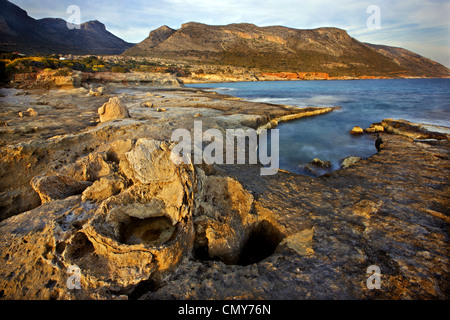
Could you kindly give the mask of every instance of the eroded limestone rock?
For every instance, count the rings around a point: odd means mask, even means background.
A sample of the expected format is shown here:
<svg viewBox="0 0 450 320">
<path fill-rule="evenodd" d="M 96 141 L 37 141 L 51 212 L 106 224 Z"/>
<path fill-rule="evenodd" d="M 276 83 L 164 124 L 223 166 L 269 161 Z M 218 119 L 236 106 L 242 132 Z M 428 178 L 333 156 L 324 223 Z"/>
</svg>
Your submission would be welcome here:
<svg viewBox="0 0 450 320">
<path fill-rule="evenodd" d="M 344 159 L 341 164 L 341 168 L 345 169 L 361 160 L 363 160 L 359 157 L 353 156 L 349 156 Z"/>
<path fill-rule="evenodd" d="M 109 102 L 103 104 L 103 106 L 98 109 L 98 113 L 100 116 L 100 122 L 107 122 L 112 120 L 128 118 L 130 117 L 128 109 L 118 97 L 112 97 L 114 98 L 110 98 Z"/>
<path fill-rule="evenodd" d="M 83 181 L 77 181 L 70 176 L 62 175 L 55 175 L 51 176 L 37 176 L 31 180 L 31 184 L 33 188 L 39 195 L 41 199 L 42 203 L 50 202 L 59 199 L 63 199 L 72 195 L 81 194 L 85 189 L 91 185 L 91 182 Z"/>
<path fill-rule="evenodd" d="M 280 172 L 276 175 L 261 177 L 258 166 L 231 166 L 193 167 L 189 165 L 174 166 L 167 158 L 172 144 L 150 138 L 170 137 L 172 126 L 146 121 L 125 126 L 99 126 L 86 132 L 16 146 L 8 152 L 2 151 L 1 180 L 2 188 L 0 206 L 9 206 L 17 201 L 24 210 L 29 210 L 24 198 L 33 193 L 29 180 L 38 174 L 68 175 L 77 181 L 89 181 L 94 183 L 89 189 L 98 191 L 97 201 L 86 201 L 79 195 L 56 200 L 0 222 L 0 296 L 4 299 L 113 299 L 138 298 L 161 299 L 448 299 L 449 285 L 446 277 L 448 273 L 448 141 L 443 139 L 434 145 L 387 133 L 382 136 L 387 143 L 384 152 L 364 161 L 364 166 L 357 165 L 317 178 Z M 243 101 L 235 101 L 218 109 L 234 114 L 284 114 L 289 111 L 275 111 L 275 106 L 254 105 Z M 369 290 L 366 286 L 368 265 L 380 266 L 382 274 L 382 290 Z M 75 267 L 79 268 L 81 289 L 68 289 L 67 282 Z M 105 186 L 123 179 L 126 185 L 116 193 L 95 186 Z M 188 127 L 195 110 L 189 113 L 188 120 L 170 118 L 171 123 Z M 212 120 L 210 110 L 201 108 L 205 123 Z M 223 117 L 219 126 L 230 125 L 229 118 Z M 166 116 L 172 116 L 176 107 L 174 102 Z M 403 123 L 397 129 L 407 129 Z M 220 105 L 210 101 L 215 108 Z M 28 189 L 19 189 L 24 184 Z"/>
<path fill-rule="evenodd" d="M 70 299 L 77 298 L 119 298 L 126 294 L 132 294 L 133 290 L 139 283 L 159 274 L 173 269 L 193 249 L 194 233 L 192 215 L 195 174 L 188 165 L 173 171 L 170 182 L 162 176 L 152 176 L 148 183 L 138 182 L 127 189 L 123 179 L 116 173 L 100 177 L 101 168 L 113 169 L 100 153 L 88 156 L 75 165 L 85 169 L 79 176 L 99 178 L 80 196 L 68 197 L 70 193 L 83 191 L 75 188 L 79 185 L 90 186 L 91 182 L 75 180 L 67 176 L 36 177 L 32 184 L 43 197 L 43 202 L 53 200 L 57 203 L 45 204 L 33 210 L 5 221 L 0 225 L 5 245 L 0 248 L 3 259 L 10 262 L 9 266 L 0 270 L 3 294 L 9 298 L 47 299 L 52 298 Z M 166 166 L 171 164 L 169 148 L 151 149 L 150 154 L 156 165 Z M 69 276 L 67 271 L 79 269 L 81 290 L 71 290 L 66 284 Z M 5 284 L 4 272 L 10 274 L 14 273 L 20 277 L 12 281 L 13 285 Z M 83 166 L 88 158 L 100 160 L 97 164 L 104 164 L 97 167 Z M 133 161 L 141 161 L 145 158 L 131 158 L 130 169 L 142 168 Z M 36 286 L 30 290 L 28 288 L 39 281 L 44 281 L 45 289 Z M 18 244 L 22 241 L 26 243 L 35 237 L 40 240 L 25 246 Z M 35 243 L 38 247 L 32 255 L 25 254 Z M 150 146 L 164 143 L 147 141 Z M 84 202 L 89 199 L 97 202 Z M 137 147 L 142 149 L 142 142 Z M 68 199 L 56 200 L 63 197 Z"/>
<path fill-rule="evenodd" d="M 176 165 L 171 161 L 170 156 L 169 144 L 165 142 L 149 139 L 139 139 L 133 149 L 125 154 L 132 172 L 127 171 L 131 176 L 129 177 L 137 182 L 144 183 L 173 181 L 176 177 Z"/>
<path fill-rule="evenodd" d="M 316 167 L 321 168 L 330 168 L 331 166 L 331 162 L 329 161 L 324 161 L 317 158 L 314 158 L 309 164 Z"/>
<path fill-rule="evenodd" d="M 385 119 L 380 123 L 384 128 L 385 132 L 397 134 L 402 135 L 409 137 L 413 139 L 428 139 L 447 140 L 450 133 L 449 134 L 448 128 L 435 126 L 428 126 L 420 124 L 414 123 L 405 120 Z"/>
<path fill-rule="evenodd" d="M 113 195 L 118 193 L 125 188 L 126 184 L 123 178 L 115 174 L 114 174 L 103 177 L 96 181 L 83 192 L 82 201 L 101 201 L 106 199 Z"/>
<path fill-rule="evenodd" d="M 314 159 L 304 166 L 304 170 L 309 173 L 316 176 L 322 175 L 330 171 L 331 169 L 331 162 L 329 161 L 324 161 L 317 158 Z"/>
<path fill-rule="evenodd" d="M 372 124 L 369 128 L 365 129 L 364 132 L 369 133 L 377 133 L 384 132 L 384 127 L 380 124 Z"/>
<path fill-rule="evenodd" d="M 359 135 L 364 133 L 364 132 L 363 128 L 359 127 L 360 126 L 356 126 L 349 132 L 354 135 Z"/>
<path fill-rule="evenodd" d="M 76 161 L 75 163 L 68 165 L 61 169 L 61 172 L 72 177 L 77 180 L 89 181 L 93 182 L 103 177 L 113 174 L 117 171 L 117 167 L 116 163 L 108 160 L 108 156 L 106 152 L 98 153 L 100 152 L 94 152 Z"/>
<path fill-rule="evenodd" d="M 306 229 L 291 235 L 287 237 L 281 242 L 280 246 L 286 246 L 293 250 L 301 256 L 309 256 L 314 254 L 312 243 L 313 235 L 314 231 L 312 227 L 312 229 Z"/>
<path fill-rule="evenodd" d="M 196 201 L 195 217 L 196 235 L 196 249 L 198 253 L 206 258 L 212 259 L 216 258 L 226 263 L 237 263 L 246 241 L 249 237 L 252 225 L 257 221 L 256 217 L 250 214 L 253 201 L 253 196 L 246 190 L 242 186 L 239 182 L 229 177 L 213 176 L 206 176 L 202 170 L 198 168 L 200 185 Z"/>
</svg>

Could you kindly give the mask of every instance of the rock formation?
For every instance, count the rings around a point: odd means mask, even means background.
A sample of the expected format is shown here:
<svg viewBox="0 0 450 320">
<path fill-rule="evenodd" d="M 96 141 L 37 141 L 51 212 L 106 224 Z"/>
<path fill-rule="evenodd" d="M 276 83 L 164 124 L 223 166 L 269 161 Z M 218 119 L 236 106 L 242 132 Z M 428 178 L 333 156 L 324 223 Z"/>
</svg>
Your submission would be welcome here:
<svg viewBox="0 0 450 320">
<path fill-rule="evenodd" d="M 38 121 L 43 111 L 52 116 L 59 114 L 62 127 L 50 132 L 37 130 L 19 135 L 2 131 L 3 144 L 0 151 L 0 201 L 2 212 L 0 227 L 0 298 L 6 299 L 448 299 L 450 290 L 447 276 L 449 272 L 448 199 L 448 134 L 442 129 L 389 119 L 381 121 L 384 130 L 381 134 L 386 146 L 383 152 L 339 170 L 315 178 L 280 171 L 274 176 L 260 176 L 260 165 L 193 165 L 189 162 L 175 165 L 170 156 L 174 146 L 171 136 L 174 126 L 193 130 L 193 116 L 201 111 L 204 127 L 225 129 L 230 127 L 259 128 L 274 119 L 315 114 L 311 108 L 296 108 L 228 99 L 224 96 L 187 89 L 155 90 L 153 97 L 142 92 L 125 97 L 132 120 L 96 124 L 95 105 L 107 98 L 88 96 L 86 90 L 71 92 L 70 102 L 78 104 L 74 109 L 57 109 L 64 101 L 45 100 L 44 109 L 35 104 L 39 116 L 17 119 L 17 101 L 44 101 L 41 92 L 16 97 L 13 103 L 3 103 L 11 116 L 4 119 L 14 128 L 22 128 L 29 121 Z M 366 284 L 368 267 L 373 265 L 381 269 L 381 290 L 370 290 Z M 165 104 L 167 111 L 160 114 L 152 108 L 141 108 L 142 100 L 160 103 L 162 95 L 171 97 Z M 75 115 L 87 115 L 90 122 L 83 122 Z M 7 91 L 3 101 L 11 98 Z M 56 92 L 54 99 L 63 99 Z M 316 160 L 324 167 L 326 162 Z"/>
<path fill-rule="evenodd" d="M 324 161 L 317 158 L 315 158 L 303 167 L 304 171 L 315 176 L 323 175 L 331 170 L 331 162 L 329 161 Z"/>
<path fill-rule="evenodd" d="M 375 133 L 384 132 L 384 127 L 380 124 L 372 124 L 370 127 L 364 130 L 365 133 Z"/>
<path fill-rule="evenodd" d="M 39 195 L 41 199 L 42 203 L 44 203 L 66 198 L 72 195 L 81 194 L 92 183 L 85 181 L 75 181 L 72 177 L 63 175 L 56 175 L 54 176 L 37 176 L 31 180 L 31 184 L 33 188 Z"/>
<path fill-rule="evenodd" d="M 97 180 L 90 186 L 83 191 L 82 198 L 83 201 L 102 201 L 118 193 L 125 188 L 126 184 L 123 178 L 116 174 L 112 174 L 101 178 Z"/>
<path fill-rule="evenodd" d="M 127 108 L 119 98 L 115 97 L 111 98 L 110 98 L 109 102 L 103 104 L 103 106 L 98 109 L 98 112 L 100 116 L 100 122 L 106 122 L 114 120 L 119 119 L 129 118 L 130 116 Z"/>
<path fill-rule="evenodd" d="M 349 156 L 344 159 L 341 164 L 341 168 L 345 169 L 346 168 L 347 168 L 361 160 L 363 160 L 359 157 L 353 156 Z"/>
<path fill-rule="evenodd" d="M 354 135 L 359 135 L 364 133 L 364 131 L 361 127 L 357 126 L 356 126 L 349 132 Z"/>
</svg>

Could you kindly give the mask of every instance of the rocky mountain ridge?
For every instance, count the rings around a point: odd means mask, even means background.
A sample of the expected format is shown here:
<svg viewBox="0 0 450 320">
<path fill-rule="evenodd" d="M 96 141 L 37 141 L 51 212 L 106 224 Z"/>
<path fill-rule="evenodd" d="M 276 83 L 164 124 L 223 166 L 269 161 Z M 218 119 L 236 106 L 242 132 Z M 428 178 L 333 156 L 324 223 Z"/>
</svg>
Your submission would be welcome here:
<svg viewBox="0 0 450 320">
<path fill-rule="evenodd" d="M 0 12 L 0 50 L 5 51 L 16 51 L 27 54 L 45 54 L 60 53 L 109 55 L 114 54 L 120 54 L 133 45 L 119 38 L 107 31 L 105 25 L 97 20 L 86 22 L 81 24 L 79 29 L 69 29 L 65 20 L 57 18 L 46 18 L 37 20 L 29 16 L 26 11 L 6 0 L 0 0 L 0 6 L 2 10 Z"/>
<path fill-rule="evenodd" d="M 147 39 L 124 52 L 124 56 L 135 56 L 158 57 L 197 63 L 197 62 L 252 68 L 270 72 L 318 72 L 327 73 L 331 76 L 387 76 L 392 77 L 407 76 L 445 77 L 450 75 L 450 70 L 442 65 L 405 49 L 386 46 L 363 43 L 350 36 L 345 30 L 328 27 L 306 30 L 294 29 L 281 26 L 258 27 L 252 24 L 245 23 L 216 26 L 190 22 L 182 25 L 180 29 L 175 30 L 165 26 L 152 31 Z"/>
</svg>

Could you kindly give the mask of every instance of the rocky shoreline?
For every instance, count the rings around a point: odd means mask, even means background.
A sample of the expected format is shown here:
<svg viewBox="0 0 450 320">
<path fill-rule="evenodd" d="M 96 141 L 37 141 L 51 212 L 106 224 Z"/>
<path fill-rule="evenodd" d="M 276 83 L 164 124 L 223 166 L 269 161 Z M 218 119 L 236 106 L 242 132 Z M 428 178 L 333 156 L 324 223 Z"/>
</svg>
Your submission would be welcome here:
<svg viewBox="0 0 450 320">
<path fill-rule="evenodd" d="M 62 89 L 1 89 L 0 202 L 0 256 L 3 262 L 0 268 L 0 299 L 448 299 L 450 295 L 449 276 L 449 145 L 446 130 L 389 119 L 382 122 L 383 149 L 377 154 L 316 178 L 298 175 L 280 170 L 275 176 L 259 176 L 260 165 L 176 165 L 169 159 L 171 134 L 175 128 L 193 129 L 193 120 L 201 120 L 205 129 L 254 128 L 275 127 L 279 121 L 331 112 L 334 108 L 303 108 L 243 101 L 234 97 L 183 87 L 172 79 L 156 76 L 151 79 L 99 82 L 98 78 L 81 79 L 77 89 L 67 85 Z M 367 289 L 367 268 L 372 265 L 381 268 L 381 289 Z M 118 98 L 128 110 L 101 122 L 99 117 L 106 114 L 112 98 Z M 78 280 L 79 288 L 68 285 L 70 278 Z"/>
</svg>

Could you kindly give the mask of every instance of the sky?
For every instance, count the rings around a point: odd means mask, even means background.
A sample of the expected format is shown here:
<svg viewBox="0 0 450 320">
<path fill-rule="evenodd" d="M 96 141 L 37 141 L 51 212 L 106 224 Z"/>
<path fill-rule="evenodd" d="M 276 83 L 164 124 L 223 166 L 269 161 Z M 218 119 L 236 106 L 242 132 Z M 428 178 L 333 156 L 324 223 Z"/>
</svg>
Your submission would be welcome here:
<svg viewBox="0 0 450 320">
<path fill-rule="evenodd" d="M 402 47 L 434 60 L 450 68 L 450 0 L 341 0 L 337 1 L 321 0 L 265 0 L 261 1 L 251 0 L 90 0 L 9 0 L 28 12 L 29 16 L 38 19 L 46 17 L 61 18 L 69 21 L 73 13 L 66 11 L 71 5 L 79 6 L 81 22 L 98 20 L 105 24 L 108 31 L 129 42 L 138 43 L 145 39 L 150 31 L 164 25 L 177 29 L 184 23 L 192 21 L 215 25 L 246 22 L 261 26 L 279 25 L 301 29 L 311 29 L 321 27 L 335 27 L 344 29 L 353 37 L 360 41 L 391 46 Z"/>
</svg>

